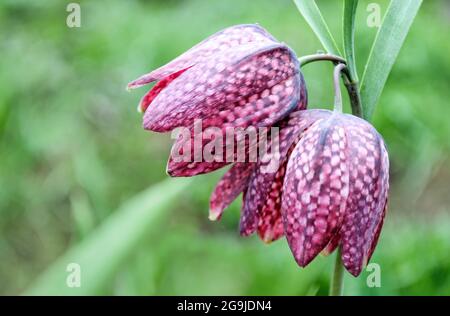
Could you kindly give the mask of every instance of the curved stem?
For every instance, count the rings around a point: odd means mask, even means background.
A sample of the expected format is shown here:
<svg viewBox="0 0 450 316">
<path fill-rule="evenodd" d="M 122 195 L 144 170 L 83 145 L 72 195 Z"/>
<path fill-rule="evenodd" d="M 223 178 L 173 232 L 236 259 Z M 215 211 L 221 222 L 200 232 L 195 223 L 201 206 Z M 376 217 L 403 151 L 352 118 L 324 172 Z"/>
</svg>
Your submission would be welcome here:
<svg viewBox="0 0 450 316">
<path fill-rule="evenodd" d="M 358 86 L 358 82 L 353 79 L 347 68 L 342 71 L 342 76 L 349 96 L 352 110 L 352 114 L 359 117 L 362 117 L 362 106 L 360 94 Z M 313 62 L 320 61 L 332 61 L 335 65 L 341 63 L 346 65 L 346 60 L 339 56 L 330 54 L 320 53 L 319 54 L 315 54 L 303 56 L 298 59 L 301 67 Z"/>
<path fill-rule="evenodd" d="M 299 58 L 300 66 L 301 67 L 309 63 L 317 61 L 331 61 L 334 63 L 346 63 L 345 59 L 339 56 L 330 54 L 320 53 L 318 54 L 307 55 Z"/>
<path fill-rule="evenodd" d="M 336 259 L 332 278 L 330 286 L 329 296 L 342 296 L 343 294 L 343 285 L 344 267 L 342 263 L 341 255 L 341 251 L 340 247 L 339 247 L 336 254 Z"/>
<path fill-rule="evenodd" d="M 334 69 L 334 76 L 333 74 L 334 86 L 335 95 L 334 104 L 334 110 L 340 112 L 338 113 L 342 113 L 342 95 L 340 85 L 340 77 L 343 70 L 346 69 L 346 65 L 342 63 L 339 63 Z"/>
</svg>

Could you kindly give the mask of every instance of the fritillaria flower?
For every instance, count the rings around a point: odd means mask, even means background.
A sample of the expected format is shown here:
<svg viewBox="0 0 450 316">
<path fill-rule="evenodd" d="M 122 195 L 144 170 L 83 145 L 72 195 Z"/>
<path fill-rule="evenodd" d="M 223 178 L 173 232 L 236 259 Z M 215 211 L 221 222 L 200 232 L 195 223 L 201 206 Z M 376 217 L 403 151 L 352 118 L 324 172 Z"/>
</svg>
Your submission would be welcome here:
<svg viewBox="0 0 450 316">
<path fill-rule="evenodd" d="M 342 63 L 335 68 L 336 110 L 305 110 L 307 101 L 306 90 L 296 55 L 288 46 L 279 42 L 258 25 L 238 25 L 218 32 L 167 64 L 131 82 L 127 87 L 134 88 L 156 81 L 155 85 L 141 100 L 139 107 L 144 113 L 144 128 L 155 132 L 168 132 L 180 127 L 188 130 L 188 138 L 179 138 L 174 144 L 168 164 L 168 173 L 173 176 L 191 176 L 215 170 L 231 162 L 228 158 L 212 162 L 192 160 L 192 152 L 186 161 L 175 161 L 174 154 L 187 144 L 195 146 L 195 122 L 200 119 L 203 129 L 216 126 L 224 136 L 228 128 L 279 127 L 279 137 L 270 139 L 270 151 L 255 162 L 237 162 L 225 173 L 212 194 L 210 202 L 210 219 L 220 219 L 224 209 L 242 192 L 243 202 L 240 224 L 240 234 L 246 236 L 257 232 L 262 240 L 270 242 L 285 236 L 296 261 L 303 268 L 321 252 L 329 254 L 339 247 L 343 264 L 350 273 L 357 276 L 373 254 L 382 227 L 387 204 L 389 169 L 388 155 L 382 138 L 370 123 L 351 115 L 342 114 L 339 86 L 339 72 L 345 67 Z M 204 146 L 206 139 L 201 134 L 200 144 Z"/>
<path fill-rule="evenodd" d="M 127 88 L 136 88 L 157 81 L 151 90 L 140 100 L 139 109 L 144 112 L 143 124 L 145 129 L 158 132 L 167 132 L 179 127 L 192 128 L 190 141 L 195 137 L 193 127 L 196 120 L 201 120 L 203 130 L 209 127 L 218 127 L 225 133 L 226 128 L 233 127 L 246 128 L 250 126 L 257 127 L 269 127 L 284 118 L 292 111 L 306 108 L 306 90 L 296 55 L 287 45 L 279 42 L 259 25 L 250 24 L 233 26 L 216 33 L 165 65 L 129 83 Z M 225 157 L 222 161 L 214 162 L 175 161 L 170 157 L 168 165 L 168 173 L 173 176 L 191 176 L 212 171 L 229 163 Z M 181 147 L 187 139 L 180 139 L 174 146 L 173 151 Z"/>
<path fill-rule="evenodd" d="M 279 150 L 280 162 L 278 171 L 270 173 L 260 171 L 264 166 L 264 159 L 254 164 L 235 164 L 221 179 L 212 195 L 210 203 L 210 218 L 215 219 L 220 217 L 223 211 L 240 193 L 244 191 L 244 198 L 240 229 L 242 235 L 250 235 L 256 231 L 264 241 L 269 242 L 285 235 L 295 259 L 300 266 L 304 267 L 320 253 L 330 254 L 336 247 L 340 247 L 343 264 L 350 273 L 357 277 L 370 258 L 377 243 L 385 214 L 388 191 L 389 165 L 387 152 L 382 138 L 374 128 L 367 122 L 354 116 L 325 110 L 307 110 L 292 113 L 281 125 Z"/>
</svg>

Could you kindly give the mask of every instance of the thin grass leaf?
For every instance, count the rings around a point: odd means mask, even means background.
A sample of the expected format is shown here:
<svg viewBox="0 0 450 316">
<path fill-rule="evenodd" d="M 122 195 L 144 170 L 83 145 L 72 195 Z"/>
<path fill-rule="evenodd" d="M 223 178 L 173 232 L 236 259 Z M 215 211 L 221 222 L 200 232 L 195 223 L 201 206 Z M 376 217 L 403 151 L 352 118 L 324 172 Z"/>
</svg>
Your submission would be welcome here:
<svg viewBox="0 0 450 316">
<path fill-rule="evenodd" d="M 382 25 L 378 31 L 367 62 L 361 83 L 361 95 L 363 106 L 363 114 L 365 119 L 370 120 L 376 105 L 379 99 L 390 72 L 402 46 L 412 23 L 420 7 L 422 0 L 392 0 L 383 19 Z"/>
<path fill-rule="evenodd" d="M 339 49 L 316 3 L 314 0 L 294 0 L 297 7 L 300 12 L 312 29 L 324 47 L 327 52 L 332 54 L 342 56 Z"/>
<path fill-rule="evenodd" d="M 109 217 L 106 221 L 79 244 L 72 248 L 45 271 L 23 294 L 28 295 L 97 295 L 105 286 L 111 277 L 126 260 L 145 235 L 150 231 L 152 226 L 157 225 L 159 219 L 176 200 L 176 198 L 192 181 L 188 178 L 169 179 L 151 187 L 133 198 L 127 202 Z M 65 281 L 71 272 L 66 270 L 69 263 L 77 263 L 81 269 L 80 278 L 81 282 L 80 287 L 69 287 Z"/>
<path fill-rule="evenodd" d="M 343 26 L 343 38 L 345 59 L 347 60 L 347 66 L 349 70 L 351 78 L 353 82 L 358 82 L 358 76 L 356 67 L 355 56 L 354 44 L 355 22 L 356 11 L 358 4 L 358 0 L 344 0 Z"/>
</svg>

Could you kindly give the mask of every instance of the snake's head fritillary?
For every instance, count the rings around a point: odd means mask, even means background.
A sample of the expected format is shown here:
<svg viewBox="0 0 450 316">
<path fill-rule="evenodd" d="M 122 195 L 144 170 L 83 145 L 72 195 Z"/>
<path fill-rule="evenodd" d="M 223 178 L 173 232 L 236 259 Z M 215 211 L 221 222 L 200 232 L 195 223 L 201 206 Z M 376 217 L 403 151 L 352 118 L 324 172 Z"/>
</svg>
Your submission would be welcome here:
<svg viewBox="0 0 450 316">
<path fill-rule="evenodd" d="M 179 127 L 192 128 L 196 120 L 201 120 L 203 129 L 214 127 L 221 128 L 224 134 L 226 128 L 269 127 L 286 117 L 290 112 L 306 108 L 307 98 L 306 89 L 296 55 L 287 45 L 279 42 L 259 25 L 248 24 L 234 26 L 216 33 L 167 64 L 129 83 L 128 88 L 136 88 L 154 81 L 158 81 L 150 91 L 142 98 L 139 107 L 144 113 L 144 128 L 155 132 L 167 132 Z M 172 176 L 189 176 L 214 170 L 224 165 L 199 162 L 194 166 L 189 162 L 174 162 L 170 159 L 168 169 Z M 177 147 L 186 139 L 178 142 Z"/>
<path fill-rule="evenodd" d="M 285 232 L 289 245 L 299 266 L 305 266 L 323 250 L 330 252 L 337 246 L 341 247 L 343 264 L 350 273 L 357 277 L 370 259 L 376 245 L 384 219 L 388 193 L 389 165 L 388 156 L 383 139 L 369 123 L 354 116 L 334 112 L 329 118 L 317 121 L 305 132 L 293 150 L 288 162 L 283 188 L 282 210 Z"/>
</svg>

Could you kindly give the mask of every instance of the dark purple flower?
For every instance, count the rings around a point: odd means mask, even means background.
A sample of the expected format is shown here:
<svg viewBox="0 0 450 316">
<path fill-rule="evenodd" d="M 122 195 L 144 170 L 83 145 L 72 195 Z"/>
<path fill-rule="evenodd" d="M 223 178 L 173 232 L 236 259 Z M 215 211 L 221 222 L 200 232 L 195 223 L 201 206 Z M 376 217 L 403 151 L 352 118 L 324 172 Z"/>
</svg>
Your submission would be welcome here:
<svg viewBox="0 0 450 316">
<path fill-rule="evenodd" d="M 256 231 L 264 241 L 270 242 L 285 234 L 291 250 L 298 264 L 303 267 L 313 260 L 320 252 L 331 253 L 336 247 L 341 246 L 343 264 L 350 273 L 357 277 L 370 258 L 376 245 L 382 226 L 387 204 L 389 171 L 388 155 L 382 138 L 374 128 L 367 122 L 354 116 L 325 110 L 307 110 L 292 113 L 280 126 L 279 167 L 276 172 L 261 172 L 264 165 L 262 161 L 252 164 L 236 164 L 227 172 L 218 184 L 211 198 L 210 218 L 215 219 L 220 217 L 223 211 L 240 193 L 244 192 L 240 229 L 242 235 L 250 235 Z"/>
<path fill-rule="evenodd" d="M 160 132 L 167 132 L 179 127 L 192 128 L 192 140 L 194 136 L 193 126 L 196 120 L 201 119 L 203 130 L 212 126 L 221 128 L 224 134 L 227 127 L 269 127 L 284 118 L 292 111 L 306 108 L 306 90 L 296 55 L 288 46 L 279 42 L 259 25 L 238 25 L 223 30 L 213 35 L 167 64 L 143 76 L 128 84 L 128 88 L 135 88 L 156 81 L 156 85 L 142 98 L 139 108 L 144 112 L 144 129 Z M 168 165 L 168 173 L 173 176 L 189 176 L 209 172 L 226 165 L 230 161 L 214 162 L 175 162 L 171 158 Z M 187 139 L 183 139 L 174 145 L 173 151 L 179 149 Z"/>
</svg>

